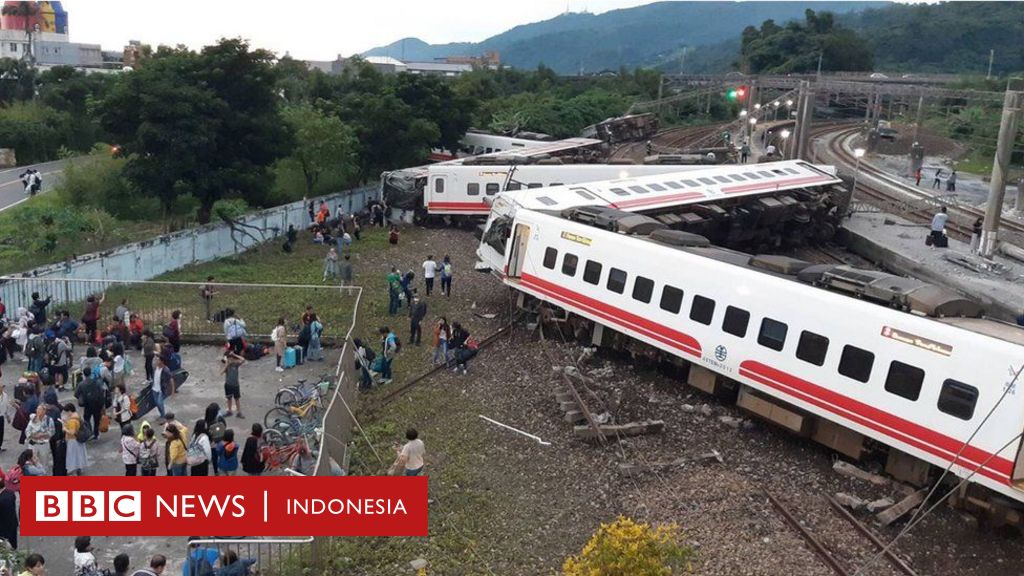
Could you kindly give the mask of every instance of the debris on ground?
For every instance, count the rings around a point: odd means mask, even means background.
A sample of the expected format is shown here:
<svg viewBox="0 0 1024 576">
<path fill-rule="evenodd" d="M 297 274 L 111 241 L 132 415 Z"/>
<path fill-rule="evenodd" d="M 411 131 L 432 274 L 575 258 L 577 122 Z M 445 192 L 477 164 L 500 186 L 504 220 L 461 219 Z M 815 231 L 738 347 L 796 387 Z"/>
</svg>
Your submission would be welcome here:
<svg viewBox="0 0 1024 576">
<path fill-rule="evenodd" d="M 867 503 L 862 499 L 850 494 L 843 492 L 835 493 L 835 500 L 845 507 L 849 508 L 853 510 L 858 510 L 864 507 Z"/>
<path fill-rule="evenodd" d="M 867 503 L 866 508 L 868 512 L 873 513 L 886 509 L 892 506 L 897 502 L 890 497 L 884 497 Z"/>
<path fill-rule="evenodd" d="M 842 475 L 866 481 L 879 486 L 888 485 L 891 481 L 887 478 L 861 469 L 856 466 L 837 459 L 833 466 L 834 471 Z"/>
<path fill-rule="evenodd" d="M 658 420 L 646 420 L 648 421 L 635 422 L 619 425 L 614 425 L 602 424 L 597 427 L 605 437 L 611 439 L 619 437 L 628 437 L 649 434 L 654 434 L 662 432 L 665 426 L 664 421 Z M 578 425 L 574 427 L 574 431 L 577 437 L 585 439 L 596 439 L 599 435 L 592 426 L 586 425 Z"/>
<path fill-rule="evenodd" d="M 877 514 L 876 517 L 883 525 L 887 526 L 915 508 L 923 502 L 927 494 L 927 489 L 922 489 L 906 497 L 898 503 L 891 507 Z"/>
</svg>

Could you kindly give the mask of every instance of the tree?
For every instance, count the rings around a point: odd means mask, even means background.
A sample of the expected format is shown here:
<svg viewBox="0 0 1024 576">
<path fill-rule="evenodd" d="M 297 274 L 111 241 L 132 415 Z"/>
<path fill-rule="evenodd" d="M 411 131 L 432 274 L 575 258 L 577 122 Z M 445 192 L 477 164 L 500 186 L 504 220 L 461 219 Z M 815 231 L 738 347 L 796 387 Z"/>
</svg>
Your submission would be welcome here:
<svg viewBox="0 0 1024 576">
<path fill-rule="evenodd" d="M 40 11 L 38 3 L 33 1 L 18 1 L 13 4 L 6 4 L 0 11 L 3 16 L 13 16 L 22 20 L 27 40 L 27 47 L 22 60 L 27 60 L 31 66 L 35 64 L 35 58 L 33 52 L 33 39 L 36 24 Z"/>
<path fill-rule="evenodd" d="M 792 21 L 781 27 L 771 20 L 764 21 L 760 30 L 748 26 L 741 35 L 741 68 L 747 73 L 788 73 L 811 72 L 816 70 L 820 54 L 824 69 L 849 71 L 872 70 L 873 57 L 870 45 L 850 30 L 837 26 L 831 13 L 818 14 L 808 9 L 805 13 L 805 23 Z"/>
<path fill-rule="evenodd" d="M 38 78 L 38 91 L 40 101 L 46 105 L 69 116 L 68 140 L 65 144 L 68 148 L 77 151 L 88 151 L 96 143 L 105 138 L 96 111 L 96 106 L 105 96 L 114 81 L 113 76 L 102 74 L 88 74 L 67 66 L 57 66 L 40 74 Z"/>
<path fill-rule="evenodd" d="M 32 100 L 35 95 L 36 70 L 24 61 L 5 58 L 0 60 L 0 103 L 7 104 L 17 101 L 25 101 Z"/>
<path fill-rule="evenodd" d="M 69 119 L 68 115 L 57 111 L 38 102 L 16 102 L 0 110 L 0 140 L 5 147 L 14 148 L 19 164 L 28 164 L 56 159 L 60 149 L 67 141 Z"/>
<path fill-rule="evenodd" d="M 294 134 L 295 142 L 291 156 L 284 161 L 298 166 L 303 174 L 307 196 L 312 197 L 322 174 L 327 170 L 339 170 L 349 178 L 353 177 L 358 171 L 357 142 L 354 131 L 337 117 L 325 114 L 307 103 L 285 108 L 282 112 L 283 119 L 291 128 Z"/>
<path fill-rule="evenodd" d="M 439 139 L 432 143 L 434 147 L 455 152 L 459 149 L 459 142 L 469 128 L 477 103 L 476 99 L 453 90 L 451 84 L 443 79 L 433 76 L 420 76 L 409 74 L 399 74 L 396 80 L 395 94 L 412 108 L 412 113 L 419 118 L 433 122 L 439 129 Z"/>
</svg>

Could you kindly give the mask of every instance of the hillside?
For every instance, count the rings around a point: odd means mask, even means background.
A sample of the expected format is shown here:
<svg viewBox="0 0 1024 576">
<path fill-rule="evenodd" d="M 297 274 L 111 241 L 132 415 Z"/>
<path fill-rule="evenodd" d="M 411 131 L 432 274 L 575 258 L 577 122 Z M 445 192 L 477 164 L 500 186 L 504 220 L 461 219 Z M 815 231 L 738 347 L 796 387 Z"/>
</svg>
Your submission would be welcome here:
<svg viewBox="0 0 1024 576">
<path fill-rule="evenodd" d="M 855 1 L 849 2 L 661 2 L 594 15 L 585 13 L 565 14 L 545 21 L 518 26 L 478 43 L 456 43 L 432 45 L 415 38 L 406 39 L 366 51 L 365 56 L 389 56 L 411 60 L 429 60 L 455 55 L 477 55 L 487 51 L 499 51 L 503 63 L 520 68 L 533 68 L 542 63 L 563 74 L 650 65 L 679 52 L 682 46 L 695 47 L 713 45 L 739 37 L 744 26 L 761 24 L 766 18 L 781 21 L 803 18 L 806 8 L 846 13 L 889 4 L 882 2 Z"/>
</svg>

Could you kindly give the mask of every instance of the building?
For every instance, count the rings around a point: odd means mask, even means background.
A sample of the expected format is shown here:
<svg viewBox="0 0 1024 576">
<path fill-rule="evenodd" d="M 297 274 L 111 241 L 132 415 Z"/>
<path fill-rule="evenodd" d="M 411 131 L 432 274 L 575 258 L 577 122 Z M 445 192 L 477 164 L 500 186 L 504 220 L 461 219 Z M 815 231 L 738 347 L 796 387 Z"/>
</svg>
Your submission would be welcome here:
<svg viewBox="0 0 1024 576">
<path fill-rule="evenodd" d="M 451 61 L 442 60 L 427 62 L 404 62 L 391 57 L 383 56 L 370 56 L 360 58 L 382 74 L 395 74 L 406 72 L 417 75 L 429 75 L 449 77 L 456 77 L 473 70 L 474 66 L 492 66 L 489 64 L 482 64 L 483 59 L 464 58 L 460 57 L 459 61 Z M 353 60 L 339 55 L 335 61 L 305 61 L 310 69 L 316 69 L 328 74 L 342 74 Z"/>
<path fill-rule="evenodd" d="M 56 1 L 48 2 L 28 2 L 34 9 L 32 14 L 23 16 L 11 14 L 0 17 L 0 58 L 25 59 L 31 57 L 41 69 L 56 66 L 70 66 L 83 69 L 100 69 L 106 67 L 121 67 L 121 62 L 111 62 L 105 57 L 100 45 L 94 44 L 74 43 L 70 41 L 68 13 L 64 9 L 61 2 Z M 20 7 L 21 2 L 13 1 L 4 1 L 3 7 Z"/>
</svg>

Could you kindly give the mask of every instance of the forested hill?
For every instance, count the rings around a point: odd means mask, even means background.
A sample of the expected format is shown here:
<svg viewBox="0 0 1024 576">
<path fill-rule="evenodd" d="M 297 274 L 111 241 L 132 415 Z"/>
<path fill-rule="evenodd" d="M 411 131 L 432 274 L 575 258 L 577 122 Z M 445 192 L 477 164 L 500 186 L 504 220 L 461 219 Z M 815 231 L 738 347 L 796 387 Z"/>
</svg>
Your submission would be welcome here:
<svg viewBox="0 0 1024 576">
<path fill-rule="evenodd" d="M 597 71 L 654 64 L 671 57 L 682 49 L 710 45 L 738 37 L 747 25 L 759 25 L 768 18 L 781 22 L 793 19 L 803 19 L 805 10 L 826 11 L 842 14 L 875 6 L 888 6 L 883 2 L 805 2 L 784 1 L 780 2 L 661 2 L 594 15 L 585 13 L 565 14 L 545 21 L 518 26 L 478 43 L 428 44 L 418 39 L 410 38 L 364 52 L 368 56 L 390 56 L 411 61 L 426 61 L 452 55 L 478 55 L 486 51 L 499 51 L 503 63 L 520 68 L 533 68 L 542 63 L 563 74 Z"/>
</svg>

